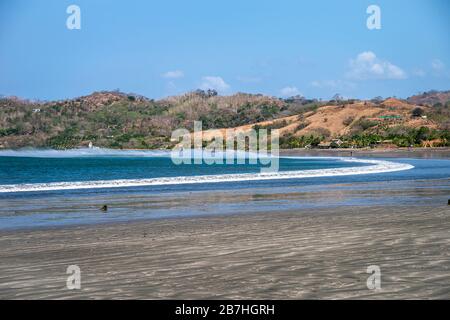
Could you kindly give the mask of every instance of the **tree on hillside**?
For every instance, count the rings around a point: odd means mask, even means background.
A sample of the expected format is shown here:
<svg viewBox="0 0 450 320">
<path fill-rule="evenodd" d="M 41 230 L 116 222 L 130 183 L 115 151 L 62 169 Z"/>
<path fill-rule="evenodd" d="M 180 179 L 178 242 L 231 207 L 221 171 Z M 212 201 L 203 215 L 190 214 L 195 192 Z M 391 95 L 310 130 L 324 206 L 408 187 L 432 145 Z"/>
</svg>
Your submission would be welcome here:
<svg viewBox="0 0 450 320">
<path fill-rule="evenodd" d="M 425 111 L 421 108 L 417 107 L 418 108 L 413 109 L 412 114 L 413 117 L 419 117 L 423 116 L 424 112 Z"/>
<path fill-rule="evenodd" d="M 336 93 L 332 98 L 332 100 L 336 100 L 334 101 L 338 102 L 340 101 L 344 99 L 343 98 L 339 93 Z"/>
<path fill-rule="evenodd" d="M 383 97 L 379 96 L 372 98 L 371 101 L 373 103 L 378 104 L 382 102 L 383 101 Z"/>
</svg>

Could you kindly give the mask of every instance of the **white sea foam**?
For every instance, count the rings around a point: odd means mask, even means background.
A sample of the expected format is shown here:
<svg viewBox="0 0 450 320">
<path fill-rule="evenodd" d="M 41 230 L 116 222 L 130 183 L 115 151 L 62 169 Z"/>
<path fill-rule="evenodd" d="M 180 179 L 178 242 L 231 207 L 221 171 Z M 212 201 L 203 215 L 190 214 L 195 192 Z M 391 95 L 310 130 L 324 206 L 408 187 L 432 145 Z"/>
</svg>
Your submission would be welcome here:
<svg viewBox="0 0 450 320">
<path fill-rule="evenodd" d="M 49 149 L 26 148 L 14 150 L 0 150 L 0 157 L 21 157 L 44 158 L 75 158 L 79 157 L 83 158 L 96 157 L 172 157 L 181 158 L 187 156 L 191 159 L 197 156 L 203 158 L 212 158 L 209 153 L 205 152 L 201 149 L 188 149 L 178 156 L 173 154 L 170 150 L 123 150 L 94 147 L 92 148 L 81 148 L 61 150 Z M 228 157 L 246 159 L 253 157 L 254 158 L 262 158 L 267 157 L 267 155 L 255 153 L 251 153 L 247 151 L 225 150 L 227 151 L 216 151 L 213 158 L 218 158 L 222 157 L 224 159 Z"/>
<path fill-rule="evenodd" d="M 170 157 L 170 151 L 160 150 L 122 150 L 94 147 L 92 148 L 82 148 L 62 150 L 48 149 L 44 149 L 26 148 L 14 150 L 0 150 L 0 157 L 22 157 L 45 158 L 64 158 L 87 157 L 100 157 L 104 156 L 106 157 L 110 156 L 115 157 L 134 157 L 132 156 L 141 157 Z"/>
<path fill-rule="evenodd" d="M 269 180 L 293 179 L 323 177 L 355 175 L 381 173 L 400 171 L 414 168 L 412 165 L 381 160 L 370 160 L 342 158 L 341 160 L 347 162 L 371 164 L 367 166 L 303 170 L 274 172 L 254 173 L 190 176 L 164 177 L 144 179 L 131 179 L 67 182 L 38 183 L 28 184 L 0 185 L 0 193 L 15 192 L 50 191 L 59 190 L 86 189 L 128 187 L 191 184 L 212 183 Z"/>
</svg>

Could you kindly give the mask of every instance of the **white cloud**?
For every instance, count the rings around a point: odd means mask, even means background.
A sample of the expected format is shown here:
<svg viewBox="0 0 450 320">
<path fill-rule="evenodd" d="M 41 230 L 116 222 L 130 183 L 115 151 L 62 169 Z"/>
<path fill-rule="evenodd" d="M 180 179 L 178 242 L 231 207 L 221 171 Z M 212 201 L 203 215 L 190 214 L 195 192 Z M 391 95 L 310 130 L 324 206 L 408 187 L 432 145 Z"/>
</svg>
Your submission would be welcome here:
<svg viewBox="0 0 450 320">
<path fill-rule="evenodd" d="M 298 89 L 296 87 L 292 86 L 293 87 L 289 86 L 282 88 L 280 91 L 281 96 L 286 97 L 290 97 L 298 95 L 302 95 Z"/>
<path fill-rule="evenodd" d="M 349 78 L 362 80 L 369 79 L 404 79 L 407 77 L 405 72 L 399 67 L 393 64 L 388 61 L 379 59 L 374 53 L 370 51 L 366 51 L 359 54 L 355 59 L 350 59 L 350 69 L 347 75 Z"/>
<path fill-rule="evenodd" d="M 175 70 L 173 71 L 169 71 L 163 74 L 162 76 L 163 78 L 172 79 L 176 79 L 184 77 L 184 75 L 183 71 L 179 70 Z"/>
<path fill-rule="evenodd" d="M 206 76 L 202 77 L 202 82 L 200 86 L 200 89 L 206 90 L 211 89 L 213 89 L 219 92 L 224 92 L 229 91 L 230 87 L 221 77 L 215 76 Z"/>
<path fill-rule="evenodd" d="M 445 68 L 445 64 L 440 60 L 438 59 L 434 59 L 431 63 L 431 67 L 432 67 L 434 71 L 440 72 L 441 71 Z"/>
</svg>

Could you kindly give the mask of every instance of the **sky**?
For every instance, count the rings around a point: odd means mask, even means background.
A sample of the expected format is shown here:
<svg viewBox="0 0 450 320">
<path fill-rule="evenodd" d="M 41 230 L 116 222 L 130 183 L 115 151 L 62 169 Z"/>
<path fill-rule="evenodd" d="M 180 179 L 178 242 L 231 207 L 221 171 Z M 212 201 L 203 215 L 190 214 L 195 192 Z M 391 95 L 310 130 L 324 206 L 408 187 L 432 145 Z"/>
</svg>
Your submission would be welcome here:
<svg viewBox="0 0 450 320">
<path fill-rule="evenodd" d="M 0 94 L 31 99 L 50 100 L 78 97 L 95 91 L 116 89 L 157 99 L 197 89 L 216 89 L 221 94 L 228 95 L 237 92 L 260 93 L 283 98 L 299 94 L 307 97 L 327 99 L 338 93 L 345 97 L 364 98 L 397 96 L 406 97 L 428 90 L 450 90 L 450 0 L 316 0 L 312 1 L 220 0 L 215 1 L 179 0 L 152 1 L 64 0 L 0 0 Z M 367 22 L 373 12 L 367 13 L 369 5 L 377 5 L 380 10 L 380 29 L 368 29 Z M 76 5 L 80 10 L 79 29 L 68 28 L 67 24 L 74 26 L 73 11 L 66 12 L 70 5 Z"/>
</svg>

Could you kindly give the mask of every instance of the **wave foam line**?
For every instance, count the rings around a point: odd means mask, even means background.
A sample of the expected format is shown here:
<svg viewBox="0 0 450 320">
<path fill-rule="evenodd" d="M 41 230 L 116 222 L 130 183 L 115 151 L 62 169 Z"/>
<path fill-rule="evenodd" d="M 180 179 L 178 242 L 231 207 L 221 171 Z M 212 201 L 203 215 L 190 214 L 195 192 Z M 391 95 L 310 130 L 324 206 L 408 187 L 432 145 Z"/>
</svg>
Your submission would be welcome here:
<svg viewBox="0 0 450 320">
<path fill-rule="evenodd" d="M 62 150 L 26 148 L 14 150 L 0 150 L 0 157 L 20 157 L 43 158 L 79 158 L 102 157 L 170 157 L 174 156 L 181 157 L 187 157 L 190 159 L 197 157 L 201 157 L 202 159 L 210 157 L 209 153 L 201 149 L 188 149 L 184 150 L 182 155 L 179 156 L 172 154 L 172 151 L 166 150 L 124 150 L 95 147 L 91 148 L 79 148 Z M 228 150 L 224 151 L 216 151 L 214 158 L 226 157 L 246 159 L 252 157 L 257 158 L 266 157 L 269 155 L 264 155 L 253 152 L 237 150 Z"/>
<path fill-rule="evenodd" d="M 336 168 L 275 172 L 235 174 L 208 175 L 198 176 L 163 177 L 157 178 L 139 179 L 103 180 L 95 181 L 65 182 L 39 183 L 28 184 L 0 185 L 0 193 L 15 192 L 49 191 L 64 190 L 128 187 L 150 186 L 209 183 L 268 180 L 292 179 L 354 175 L 392 172 L 412 169 L 414 166 L 407 164 L 378 160 L 343 159 L 342 161 L 358 163 L 367 163 L 373 165 L 361 167 Z"/>
<path fill-rule="evenodd" d="M 26 148 L 15 150 L 0 150 L 0 157 L 21 157 L 44 158 L 63 158 L 86 157 L 100 157 L 104 156 L 119 157 L 128 157 L 132 156 L 139 157 L 170 157 L 170 152 L 165 150 L 122 150 L 95 147 L 91 148 L 80 148 L 63 150 L 47 149 Z"/>
</svg>

